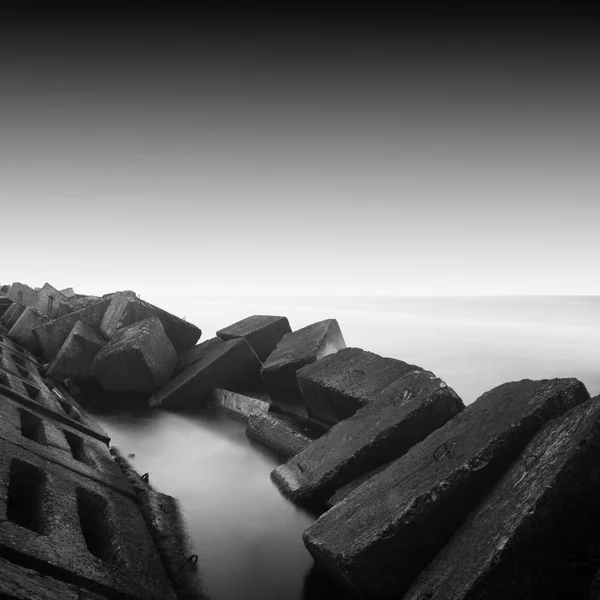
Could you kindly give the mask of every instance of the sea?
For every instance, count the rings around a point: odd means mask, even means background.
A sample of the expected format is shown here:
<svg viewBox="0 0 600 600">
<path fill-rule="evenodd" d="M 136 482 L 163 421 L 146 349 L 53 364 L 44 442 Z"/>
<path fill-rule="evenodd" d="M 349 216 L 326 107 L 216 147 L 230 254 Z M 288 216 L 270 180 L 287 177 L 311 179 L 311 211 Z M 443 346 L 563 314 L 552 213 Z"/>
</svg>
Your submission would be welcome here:
<svg viewBox="0 0 600 600">
<path fill-rule="evenodd" d="M 154 298 L 149 300 L 199 326 L 203 331 L 201 340 L 210 339 L 221 328 L 253 314 L 286 315 L 293 330 L 327 318 L 337 319 L 348 347 L 357 347 L 424 367 L 443 379 L 468 405 L 492 387 L 510 381 L 567 377 L 580 378 L 592 396 L 600 394 L 600 296 L 522 296 L 470 297 L 314 296 L 287 297 L 174 297 Z M 155 410 L 114 409 L 95 415 L 122 453 L 136 455 L 131 460 L 139 473 L 149 473 L 151 483 L 158 490 L 176 497 L 180 502 L 198 560 L 207 598 L 214 600 L 279 599 L 313 600 L 335 596 L 302 543 L 302 533 L 318 518 L 282 498 L 268 476 L 284 459 L 245 437 L 244 421 L 208 406 L 193 414 Z"/>
</svg>

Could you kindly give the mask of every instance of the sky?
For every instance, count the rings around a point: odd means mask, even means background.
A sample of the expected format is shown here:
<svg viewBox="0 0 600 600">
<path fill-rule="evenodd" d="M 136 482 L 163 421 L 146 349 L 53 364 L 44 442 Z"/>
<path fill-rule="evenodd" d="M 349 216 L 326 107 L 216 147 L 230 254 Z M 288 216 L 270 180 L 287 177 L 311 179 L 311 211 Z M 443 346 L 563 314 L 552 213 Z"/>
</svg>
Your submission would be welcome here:
<svg viewBox="0 0 600 600">
<path fill-rule="evenodd" d="M 170 12 L 66 13 L 49 9 L 2 19 L 0 26 L 0 218 L 4 251 L 0 281 L 75 288 L 80 293 L 100 294 L 122 289 L 182 296 L 268 294 L 599 294 L 600 152 L 600 43 L 591 26 L 568 20 L 405 16 L 337 15 L 212 16 Z"/>
</svg>

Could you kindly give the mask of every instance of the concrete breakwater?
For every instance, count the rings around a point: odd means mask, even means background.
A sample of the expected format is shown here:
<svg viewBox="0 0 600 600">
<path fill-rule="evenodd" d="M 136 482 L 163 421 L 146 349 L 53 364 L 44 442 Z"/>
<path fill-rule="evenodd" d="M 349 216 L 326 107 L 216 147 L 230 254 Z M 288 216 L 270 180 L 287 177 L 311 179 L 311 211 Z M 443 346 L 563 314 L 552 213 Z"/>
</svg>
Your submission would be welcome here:
<svg viewBox="0 0 600 600">
<path fill-rule="evenodd" d="M 216 338 L 175 350 L 177 361 L 174 367 L 171 338 L 151 319 L 173 332 L 177 318 L 141 301 L 130 291 L 90 300 L 90 304 L 104 303 L 85 314 L 100 320 L 82 335 L 78 319 L 59 322 L 82 307 L 45 322 L 43 336 L 49 341 L 48 331 L 60 331 L 55 358 L 43 356 L 40 377 L 66 398 L 64 383 L 83 407 L 92 394 L 100 401 L 139 401 L 175 410 L 215 404 L 247 421 L 247 435 L 277 451 L 282 463 L 272 474 L 273 481 L 291 501 L 312 506 L 322 514 L 304 534 L 304 542 L 322 572 L 330 574 L 350 596 L 411 598 L 518 597 L 519 581 L 527 588 L 527 597 L 551 597 L 552 583 L 569 582 L 570 597 L 588 597 L 597 565 L 594 503 L 578 500 L 584 490 L 594 496 L 597 479 L 591 466 L 597 449 L 594 430 L 597 398 L 592 401 L 581 383 L 571 379 L 515 382 L 495 388 L 466 408 L 450 386 L 424 368 L 355 348 L 347 348 L 338 325 L 332 318 L 294 332 L 284 317 L 253 316 L 219 331 Z M 114 449 L 110 457 L 133 491 L 148 536 L 172 589 L 180 596 L 203 568 L 189 569 L 194 561 L 176 518 L 167 537 L 159 514 L 175 502 L 162 497 Z M 108 315 L 131 314 L 112 330 L 101 326 L 108 307 L 118 297 Z M 107 597 L 136 597 L 128 591 L 90 589 Z M 468 556 L 478 577 L 469 579 L 470 569 L 457 570 L 462 555 Z M 66 375 L 47 378 L 59 353 Z M 534 559 L 543 549 L 548 567 L 542 571 Z M 15 368 L 8 361 L 1 365 L 13 382 Z M 587 526 L 568 529 L 578 514 Z M 72 582 L 54 569 L 51 574 L 57 582 Z M 531 584 L 544 571 L 546 587 Z M 83 343 L 92 336 L 96 350 Z M 113 368 L 100 353 L 105 347 Z M 71 399 L 73 405 L 85 419 L 85 412 Z M 34 394 L 41 406 L 46 395 Z M 536 547 L 537 536 L 546 541 Z M 500 509 L 502 522 L 493 515 Z M 561 550 L 560 539 L 569 543 Z"/>
</svg>

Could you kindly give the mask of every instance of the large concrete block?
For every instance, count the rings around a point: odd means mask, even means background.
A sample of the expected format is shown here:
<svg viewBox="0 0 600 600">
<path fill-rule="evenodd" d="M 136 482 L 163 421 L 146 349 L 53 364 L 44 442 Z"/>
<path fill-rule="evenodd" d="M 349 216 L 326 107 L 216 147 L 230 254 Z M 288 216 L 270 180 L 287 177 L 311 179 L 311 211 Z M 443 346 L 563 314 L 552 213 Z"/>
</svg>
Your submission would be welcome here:
<svg viewBox="0 0 600 600">
<path fill-rule="evenodd" d="M 83 321 L 78 321 L 75 325 L 47 370 L 47 375 L 57 380 L 72 379 L 78 382 L 90 382 L 96 379 L 93 370 L 93 361 L 100 350 L 108 343 L 101 334 Z"/>
<path fill-rule="evenodd" d="M 281 316 L 253 315 L 235 323 L 216 332 L 218 337 L 225 341 L 240 338 L 245 338 L 257 355 L 260 360 L 264 362 L 267 358 L 275 349 L 280 340 L 286 333 L 290 333 L 291 329 L 287 318 Z"/>
<path fill-rule="evenodd" d="M 261 363 L 249 344 L 243 339 L 235 339 L 213 347 L 212 351 L 172 380 L 149 399 L 150 406 L 160 406 L 166 408 L 194 407 L 205 403 L 210 392 L 217 387 L 234 391 L 250 387 L 254 384 L 259 375 Z"/>
<path fill-rule="evenodd" d="M 36 290 L 25 284 L 19 282 L 15 282 L 11 285 L 7 295 L 7 297 L 14 302 L 24 307 L 29 306 L 33 306 L 36 304 L 38 296 Z"/>
<path fill-rule="evenodd" d="M 177 375 L 185 370 L 214 351 L 214 350 L 223 346 L 224 342 L 219 337 L 214 337 L 198 344 L 180 354 L 177 366 L 176 365 L 175 374 Z"/>
<path fill-rule="evenodd" d="M 110 296 L 96 303 L 35 328 L 34 333 L 40 342 L 42 352 L 44 359 L 48 362 L 54 359 L 75 325 L 78 321 L 82 321 L 91 327 L 95 328 L 99 328 L 101 322 L 105 312 L 110 303 Z"/>
<path fill-rule="evenodd" d="M 536 381 L 526 380 L 504 384 L 486 393 L 451 420 L 370 479 L 323 515 L 303 534 L 305 545 L 319 564 L 358 595 L 369 597 L 401 597 L 415 578 L 448 541 L 470 512 L 539 430 L 548 422 L 588 399 L 589 395 L 584 385 L 575 378 Z"/>
<path fill-rule="evenodd" d="M 2 319 L 2 321 L 8 332 L 23 313 L 25 309 L 22 305 L 14 304 L 5 313 Z"/>
<path fill-rule="evenodd" d="M 73 307 L 70 300 L 58 290 L 46 282 L 43 287 L 37 292 L 38 296 L 36 303 L 32 306 L 52 319 L 61 317 L 73 311 Z"/>
<path fill-rule="evenodd" d="M 76 295 L 73 288 L 71 287 L 60 290 L 61 294 L 68 298 L 74 298 Z"/>
<path fill-rule="evenodd" d="M 300 369 L 297 374 L 298 384 L 309 416 L 332 425 L 351 416 L 389 385 L 410 371 L 423 370 L 419 367 L 396 359 L 382 357 L 374 353 L 357 348 L 347 348 Z"/>
<path fill-rule="evenodd" d="M 14 562 L 27 565 L 43 564 L 46 571 L 60 572 L 64 580 L 112 597 L 118 595 L 134 599 L 175 600 L 175 594 L 163 568 L 160 558 L 135 500 L 37 456 L 7 442 L 0 441 L 0 555 L 9 555 Z"/>
<path fill-rule="evenodd" d="M 287 462 L 273 471 L 271 478 L 283 494 L 295 501 L 312 501 L 322 503 L 338 489 L 381 465 L 404 454 L 413 446 L 461 412 L 465 406 L 457 394 L 442 381 L 428 371 L 414 371 L 406 374 L 387 388 L 351 417 L 335 425 L 323 436 Z"/>
<path fill-rule="evenodd" d="M 267 393 L 261 392 L 235 392 L 219 388 L 215 388 L 212 392 L 211 396 L 213 401 L 227 412 L 234 414 L 247 421 L 253 414 L 268 412 L 271 407 L 270 399 Z"/>
<path fill-rule="evenodd" d="M 178 354 L 194 346 L 200 337 L 201 331 L 198 327 L 157 307 L 127 293 L 119 292 L 112 298 L 100 325 L 100 330 L 107 338 L 111 338 L 116 331 L 122 328 L 151 317 L 158 317 L 162 323 L 166 334 L 169 337 Z"/>
<path fill-rule="evenodd" d="M 326 432 L 326 428 L 320 424 L 300 416 L 282 411 L 267 412 L 259 412 L 249 417 L 245 435 L 270 448 L 279 454 L 286 458 L 292 457 L 306 448 L 315 440 L 319 438 Z"/>
<path fill-rule="evenodd" d="M 32 307 L 26 307 L 9 331 L 7 335 L 11 339 L 27 350 L 33 353 L 37 353 L 41 351 L 39 341 L 33 332 L 34 328 L 49 322 L 50 318 L 45 314 Z"/>
<path fill-rule="evenodd" d="M 335 319 L 328 319 L 284 335 L 274 350 L 265 361 L 261 370 L 261 375 L 274 402 L 282 406 L 296 401 L 300 396 L 296 374 L 299 369 L 326 356 L 346 347 L 339 325 Z"/>
<path fill-rule="evenodd" d="M 177 354 L 165 332 L 161 321 L 156 317 L 151 317 L 121 330 L 113 335 L 113 339 L 96 354 L 93 363 L 93 373 L 106 392 L 113 392 L 151 393 L 163 387 L 169 380 L 177 363 Z"/>
<path fill-rule="evenodd" d="M 23 359 L 37 366 L 41 366 L 40 365 L 38 358 L 33 354 L 19 345 L 15 343 L 11 340 L 5 335 L 0 334 L 0 349 L 3 348 L 9 351 Z"/>
<path fill-rule="evenodd" d="M 595 398 L 569 411 L 566 415 L 547 424 L 530 443 L 490 493 L 469 516 L 465 523 L 422 573 L 404 598 L 408 600 L 427 598 L 451 600 L 498 600 L 512 598 L 543 600 L 550 598 L 585 598 L 595 569 L 600 565 L 600 513 L 597 507 L 600 490 L 600 398 Z"/>
</svg>

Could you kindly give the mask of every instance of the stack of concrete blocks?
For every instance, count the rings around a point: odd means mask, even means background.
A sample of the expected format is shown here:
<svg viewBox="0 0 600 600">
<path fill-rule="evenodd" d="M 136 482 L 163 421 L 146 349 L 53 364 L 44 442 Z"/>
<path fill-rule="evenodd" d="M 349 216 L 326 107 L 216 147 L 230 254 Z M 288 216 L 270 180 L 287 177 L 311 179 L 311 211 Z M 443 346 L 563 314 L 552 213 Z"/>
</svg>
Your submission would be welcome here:
<svg viewBox="0 0 600 600">
<path fill-rule="evenodd" d="M 0 559 L 0 595 L 7 598 L 60 600 L 85 598 L 98 600 L 115 598 L 148 599 L 176 599 L 176 594 L 139 505 L 137 494 L 110 455 L 107 435 L 95 425 L 66 393 L 47 385 L 39 375 L 38 364 L 27 355 L 27 351 L 2 337 L 3 360 L 0 387 Z M 42 395 L 39 399 L 15 384 L 19 381 L 35 383 Z M 54 406 L 40 401 L 47 393 L 57 400 Z M 13 365 L 21 366 L 18 378 L 13 372 Z"/>
</svg>

